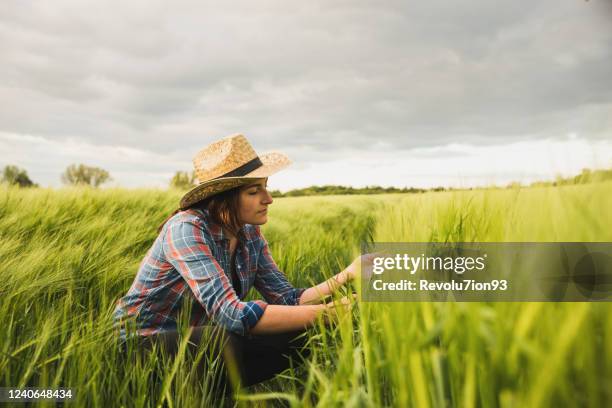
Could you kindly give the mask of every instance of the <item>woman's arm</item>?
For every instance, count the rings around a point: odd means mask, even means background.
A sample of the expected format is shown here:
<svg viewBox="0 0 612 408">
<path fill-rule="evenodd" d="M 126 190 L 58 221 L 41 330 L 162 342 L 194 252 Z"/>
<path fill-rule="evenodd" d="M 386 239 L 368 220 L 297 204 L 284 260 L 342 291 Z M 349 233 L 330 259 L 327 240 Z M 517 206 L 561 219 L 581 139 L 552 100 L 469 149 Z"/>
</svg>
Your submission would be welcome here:
<svg viewBox="0 0 612 408">
<path fill-rule="evenodd" d="M 303 292 L 299 299 L 299 305 L 304 305 L 321 303 L 326 297 L 334 293 L 338 289 L 344 285 L 350 280 L 350 276 L 346 269 L 323 282 L 307 289 Z"/>
<path fill-rule="evenodd" d="M 372 254 L 365 254 L 356 258 L 346 269 L 323 282 L 307 289 L 303 292 L 299 299 L 299 305 L 303 305 L 319 303 L 326 297 L 332 294 L 346 283 L 355 279 L 360 275 L 362 268 L 366 267 L 366 271 L 370 272 L 373 259 L 379 254 L 377 252 Z"/>
<path fill-rule="evenodd" d="M 339 317 L 338 309 L 342 309 L 346 311 L 350 310 L 355 301 L 345 297 L 336 302 L 331 302 L 326 304 L 308 305 L 268 305 L 263 314 L 255 325 L 250 329 L 250 333 L 255 335 L 270 334 L 303 330 L 312 327 L 321 314 L 326 325 Z"/>
<path fill-rule="evenodd" d="M 296 306 L 286 305 L 275 305 L 269 304 L 257 324 L 250 329 L 250 333 L 258 335 L 261 334 L 269 334 L 303 330 L 314 325 L 318 316 L 326 311 L 327 305 L 323 304 L 315 305 Z"/>
</svg>

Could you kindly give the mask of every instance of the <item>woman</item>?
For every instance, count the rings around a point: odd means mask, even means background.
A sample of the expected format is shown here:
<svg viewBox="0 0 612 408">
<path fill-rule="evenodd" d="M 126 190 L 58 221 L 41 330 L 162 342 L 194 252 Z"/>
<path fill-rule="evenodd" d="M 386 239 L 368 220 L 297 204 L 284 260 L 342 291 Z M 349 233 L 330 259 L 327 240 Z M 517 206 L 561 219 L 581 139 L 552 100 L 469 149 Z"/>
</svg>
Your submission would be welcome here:
<svg viewBox="0 0 612 408">
<path fill-rule="evenodd" d="M 232 361 L 240 383 L 246 386 L 263 381 L 286 369 L 297 356 L 307 355 L 304 336 L 298 336 L 322 315 L 328 323 L 336 312 L 332 301 L 327 304 L 320 302 L 340 286 L 355 278 L 359 257 L 346 269 L 323 283 L 309 288 L 293 288 L 274 261 L 259 226 L 268 222 L 267 208 L 274 201 L 266 189 L 268 177 L 291 163 L 284 154 L 274 153 L 258 156 L 244 136 L 234 135 L 211 144 L 199 152 L 194 159 L 195 172 L 200 183 L 181 199 L 180 208 L 160 226 L 159 235 L 142 262 L 134 281 L 127 294 L 119 300 L 114 316 L 124 340 L 128 335 L 126 323 L 135 323 L 137 337 L 146 348 L 160 342 L 171 355 L 177 352 L 179 343 L 177 325 L 179 313 L 186 305 L 190 306 L 189 324 L 192 329 L 188 345 L 194 352 L 205 337 L 218 336 L 220 348 L 207 350 L 212 353 L 223 353 L 225 362 Z M 243 301 L 252 285 L 258 290 L 265 300 Z M 341 307 L 350 307 L 350 300 L 343 298 Z M 225 371 L 223 381 L 228 382 Z M 205 373 L 206 367 L 198 367 Z"/>
</svg>

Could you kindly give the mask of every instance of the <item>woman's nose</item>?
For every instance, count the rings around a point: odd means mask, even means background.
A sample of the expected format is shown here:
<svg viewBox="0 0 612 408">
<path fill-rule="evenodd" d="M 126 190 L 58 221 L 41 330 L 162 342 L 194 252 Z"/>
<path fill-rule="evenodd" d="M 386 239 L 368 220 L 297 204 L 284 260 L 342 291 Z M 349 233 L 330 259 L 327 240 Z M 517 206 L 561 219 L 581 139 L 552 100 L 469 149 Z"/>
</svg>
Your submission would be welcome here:
<svg viewBox="0 0 612 408">
<path fill-rule="evenodd" d="M 273 199 L 269 191 L 266 190 L 265 193 L 264 203 L 268 204 L 268 205 L 272 203 L 273 201 Z"/>
</svg>

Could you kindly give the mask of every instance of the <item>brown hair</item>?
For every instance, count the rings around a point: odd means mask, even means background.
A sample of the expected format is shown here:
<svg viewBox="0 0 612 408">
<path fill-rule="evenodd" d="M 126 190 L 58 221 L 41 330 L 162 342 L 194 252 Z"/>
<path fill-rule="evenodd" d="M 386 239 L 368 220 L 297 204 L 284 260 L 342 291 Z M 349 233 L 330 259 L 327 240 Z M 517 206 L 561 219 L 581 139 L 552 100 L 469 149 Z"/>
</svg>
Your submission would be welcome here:
<svg viewBox="0 0 612 408">
<path fill-rule="evenodd" d="M 193 208 L 203 210 L 205 209 L 209 211 L 212 221 L 222 226 L 223 229 L 235 236 L 238 236 L 242 226 L 239 219 L 239 200 L 240 186 L 232 189 L 219 193 L 191 205 L 187 209 Z M 159 234 L 166 222 L 182 209 L 177 209 L 171 213 L 159 226 L 157 230 Z"/>
</svg>

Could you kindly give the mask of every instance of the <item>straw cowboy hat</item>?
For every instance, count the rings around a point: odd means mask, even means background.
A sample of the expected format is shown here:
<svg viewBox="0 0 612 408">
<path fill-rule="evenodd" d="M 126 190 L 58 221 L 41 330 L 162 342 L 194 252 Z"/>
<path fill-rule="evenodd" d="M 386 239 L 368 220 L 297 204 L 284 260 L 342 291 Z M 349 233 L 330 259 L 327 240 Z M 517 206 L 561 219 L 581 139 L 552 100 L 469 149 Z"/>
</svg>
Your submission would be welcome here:
<svg viewBox="0 0 612 408">
<path fill-rule="evenodd" d="M 244 136 L 240 134 L 235 134 L 222 139 L 209 145 L 197 153 L 193 160 L 195 173 L 199 184 L 184 195 L 180 202 L 180 208 L 185 209 L 195 203 L 213 195 L 269 176 L 288 166 L 292 162 L 284 153 L 274 152 L 258 155 Z"/>
</svg>

